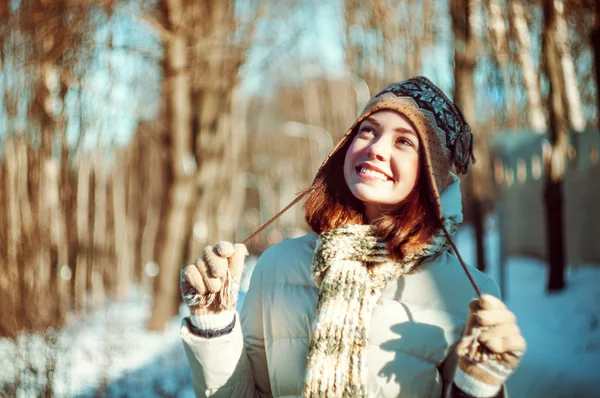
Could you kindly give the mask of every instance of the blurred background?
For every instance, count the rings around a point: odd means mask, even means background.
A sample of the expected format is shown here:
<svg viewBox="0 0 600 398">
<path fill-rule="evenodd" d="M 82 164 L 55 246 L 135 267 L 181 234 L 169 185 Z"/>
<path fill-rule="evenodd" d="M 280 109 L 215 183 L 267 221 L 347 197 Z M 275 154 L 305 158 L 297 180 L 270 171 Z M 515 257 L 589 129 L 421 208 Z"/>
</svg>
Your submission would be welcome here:
<svg viewBox="0 0 600 398">
<path fill-rule="evenodd" d="M 600 215 L 598 97 L 600 50 L 600 4 L 591 0 L 434 0 L 425 2 L 405 0 L 240 0 L 236 1 L 128 0 L 0 0 L 0 370 L 0 396 L 192 396 L 190 373 L 178 337 L 179 320 L 187 314 L 179 295 L 178 279 L 180 267 L 200 256 L 203 246 L 222 240 L 242 241 L 310 184 L 318 167 L 370 97 L 389 84 L 420 74 L 428 77 L 459 103 L 476 137 L 476 166 L 463 182 L 465 225 L 456 237 L 464 258 L 497 280 L 510 307 L 517 315 L 530 347 L 522 366 L 509 382 L 509 394 L 516 397 L 590 397 L 599 395 L 600 335 Z M 271 244 L 309 232 L 299 203 L 251 241 L 242 297 L 256 257 Z"/>
</svg>

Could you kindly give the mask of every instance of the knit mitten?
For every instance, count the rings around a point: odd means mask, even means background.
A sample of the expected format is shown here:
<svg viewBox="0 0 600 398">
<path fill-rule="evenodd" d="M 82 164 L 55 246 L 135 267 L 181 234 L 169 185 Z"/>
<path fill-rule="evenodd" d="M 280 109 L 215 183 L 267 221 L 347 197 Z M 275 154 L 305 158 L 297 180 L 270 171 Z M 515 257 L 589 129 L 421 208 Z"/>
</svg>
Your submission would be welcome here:
<svg viewBox="0 0 600 398">
<path fill-rule="evenodd" d="M 213 246 L 207 246 L 203 251 L 202 257 L 193 264 L 188 265 L 182 269 L 180 276 L 180 287 L 183 299 L 190 309 L 192 322 L 197 326 L 206 326 L 210 329 L 216 329 L 228 317 L 227 325 L 231 320 L 231 316 L 222 313 L 233 314 L 236 304 L 240 281 L 244 265 L 244 259 L 249 253 L 243 244 L 233 244 L 229 242 L 220 242 Z"/>
<path fill-rule="evenodd" d="M 489 295 L 482 295 L 481 299 L 472 301 L 469 305 L 470 309 L 470 314 L 464 336 L 458 344 L 457 351 L 459 358 L 454 380 L 455 385 L 467 394 L 476 397 L 495 397 L 505 381 L 516 369 L 526 348 L 526 343 L 516 323 L 515 315 L 496 297 Z"/>
</svg>

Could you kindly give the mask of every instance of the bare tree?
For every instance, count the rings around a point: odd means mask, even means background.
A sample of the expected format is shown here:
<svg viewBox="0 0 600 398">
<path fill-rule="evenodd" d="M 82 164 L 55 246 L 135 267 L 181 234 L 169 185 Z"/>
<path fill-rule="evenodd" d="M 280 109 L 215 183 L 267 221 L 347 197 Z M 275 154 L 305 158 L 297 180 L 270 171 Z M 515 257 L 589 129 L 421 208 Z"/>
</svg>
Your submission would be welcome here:
<svg viewBox="0 0 600 398">
<path fill-rule="evenodd" d="M 489 22 L 488 23 L 488 30 L 491 37 L 491 52 L 502 78 L 504 111 L 507 117 L 508 127 L 515 129 L 514 123 L 517 118 L 513 116 L 517 111 L 517 107 L 512 90 L 510 75 L 508 36 L 506 25 L 506 20 L 503 14 L 499 0 L 487 0 L 486 5 Z"/>
<path fill-rule="evenodd" d="M 175 304 L 177 271 L 183 262 L 186 242 L 191 224 L 190 215 L 194 193 L 193 176 L 195 172 L 195 163 L 192 144 L 192 109 L 190 101 L 191 91 L 189 72 L 189 44 L 186 36 L 185 5 L 182 1 L 168 0 L 163 3 L 164 18 L 163 22 L 168 32 L 165 44 L 165 59 L 164 64 L 165 78 L 166 116 L 168 125 L 170 141 L 169 167 L 172 180 L 168 196 L 168 206 L 166 211 L 163 232 L 164 237 L 161 243 L 158 258 L 161 270 L 157 282 L 155 296 L 149 328 L 156 330 L 163 329 L 166 321 L 173 314 Z"/>
<path fill-rule="evenodd" d="M 0 113 L 6 150 L 0 157 L 0 174 L 8 191 L 1 196 L 7 203 L 0 218 L 8 227 L 0 236 L 1 257 L 0 296 L 3 311 L 8 308 L 2 335 L 13 335 L 20 330 L 41 330 L 50 325 L 59 326 L 67 311 L 71 310 L 71 286 L 76 298 L 76 309 L 81 310 L 90 285 L 98 302 L 98 292 L 104 291 L 105 276 L 111 275 L 113 243 L 108 241 L 113 230 L 112 201 L 106 201 L 115 191 L 107 177 L 109 171 L 98 172 L 88 163 L 78 172 L 72 153 L 82 151 L 79 158 L 87 158 L 82 148 L 83 138 L 90 123 L 89 98 L 96 88 L 87 87 L 83 77 L 99 64 L 93 57 L 97 44 L 94 40 L 99 26 L 106 26 L 104 15 L 110 16 L 117 2 L 109 1 L 98 2 L 23 0 L 15 7 L 9 7 L 7 2 L 0 3 L 0 56 L 2 72 L 2 107 Z M 135 208 L 136 197 L 142 188 L 130 178 L 127 198 L 130 208 Z M 78 138 L 74 144 L 70 142 L 67 127 L 79 124 Z M 129 224 L 136 223 L 140 229 L 142 222 L 131 210 L 126 216 Z M 67 106 L 74 94 L 78 99 L 78 107 Z M 133 245 L 132 265 L 141 249 Z M 102 257 L 104 261 L 92 266 L 91 261 Z M 100 113 L 107 104 L 95 104 Z M 128 161 L 135 163 L 137 154 Z M 96 199 L 100 208 L 95 211 Z"/>
<path fill-rule="evenodd" d="M 486 270 L 486 263 L 484 243 L 484 212 L 486 196 L 491 192 L 491 179 L 489 167 L 489 155 L 487 148 L 489 138 L 485 132 L 477 129 L 477 120 L 475 112 L 476 106 L 476 96 L 473 78 L 476 62 L 476 38 L 478 15 L 481 9 L 481 2 L 469 0 L 453 0 L 450 4 L 452 23 L 455 39 L 455 67 L 454 74 L 455 78 L 454 99 L 463 111 L 466 120 L 471 126 L 476 136 L 474 151 L 478 164 L 472 170 L 467 180 L 467 186 L 469 209 L 475 231 L 477 255 L 477 267 L 482 270 Z"/>
<path fill-rule="evenodd" d="M 234 11 L 233 3 L 226 1 L 215 3 L 189 3 L 176 0 L 167 0 L 162 3 L 165 46 L 165 95 L 167 103 L 167 123 L 169 127 L 171 183 L 158 259 L 160 269 L 149 328 L 155 330 L 164 328 L 165 323 L 175 312 L 178 294 L 177 274 L 184 261 L 192 261 L 208 242 L 223 239 L 231 239 L 241 207 L 239 196 L 243 197 L 244 187 L 239 183 L 238 158 L 245 141 L 244 126 L 232 126 L 232 99 L 238 77 L 238 70 L 243 60 L 244 50 L 236 36 L 241 33 Z"/>
<path fill-rule="evenodd" d="M 569 32 L 565 12 L 565 3 L 561 0 L 557 1 L 553 0 L 556 16 L 554 20 L 554 28 L 556 32 L 555 39 L 555 44 L 558 48 L 558 54 L 560 58 L 562 77 L 564 81 L 564 94 L 566 102 L 567 117 L 571 128 L 576 131 L 582 131 L 585 127 L 585 121 L 582 110 L 581 102 L 581 98 L 578 85 L 578 80 L 575 71 L 574 61 L 571 52 L 571 46 L 569 42 Z M 549 5 L 545 4 L 546 8 Z"/>
<path fill-rule="evenodd" d="M 594 26 L 591 35 L 593 47 L 595 62 L 596 84 L 600 86 L 600 0 L 596 0 L 595 5 L 595 15 Z M 600 90 L 597 88 L 597 103 L 598 111 L 597 116 L 600 122 Z"/>
<path fill-rule="evenodd" d="M 436 19 L 435 10 L 432 2 L 385 0 L 372 0 L 365 2 L 353 0 L 346 0 L 344 4 L 344 12 L 346 27 L 346 40 L 345 47 L 347 68 L 366 82 L 372 91 L 379 90 L 389 83 L 399 81 L 420 74 L 422 65 L 422 56 L 433 41 L 433 32 L 436 28 L 436 24 L 430 22 Z"/>
<path fill-rule="evenodd" d="M 566 105 L 566 90 L 565 86 L 563 56 L 561 52 L 564 48 L 560 42 L 567 39 L 559 35 L 566 33 L 560 28 L 560 19 L 564 19 L 563 7 L 564 3 L 560 0 L 553 0 L 544 3 L 544 20 L 543 51 L 545 67 L 550 83 L 550 109 L 549 132 L 552 148 L 549 155 L 544 159 L 545 165 L 544 199 L 545 205 L 548 258 L 550 266 L 548 285 L 548 291 L 559 291 L 565 288 L 564 272 L 566 264 L 566 247 L 564 233 L 564 216 L 563 185 L 567 161 L 568 141 L 568 113 Z"/>
<path fill-rule="evenodd" d="M 107 201 L 108 199 L 108 169 L 102 160 L 102 152 L 98 152 L 93 158 L 94 178 L 95 187 L 94 192 L 94 208 L 92 209 L 94 222 L 92 236 L 92 245 L 94 249 L 91 254 L 91 273 L 90 284 L 91 288 L 90 297 L 90 308 L 95 309 L 100 307 L 104 293 L 104 274 L 109 267 L 108 227 L 107 216 L 109 214 Z"/>
<path fill-rule="evenodd" d="M 521 0 L 510 0 L 510 14 L 511 28 L 517 38 L 518 48 L 518 57 L 523 77 L 523 81 L 527 93 L 528 109 L 528 120 L 529 124 L 533 130 L 540 133 L 545 132 L 547 127 L 543 107 L 539 85 L 539 76 L 533 65 L 531 54 L 530 38 L 523 5 Z"/>
</svg>

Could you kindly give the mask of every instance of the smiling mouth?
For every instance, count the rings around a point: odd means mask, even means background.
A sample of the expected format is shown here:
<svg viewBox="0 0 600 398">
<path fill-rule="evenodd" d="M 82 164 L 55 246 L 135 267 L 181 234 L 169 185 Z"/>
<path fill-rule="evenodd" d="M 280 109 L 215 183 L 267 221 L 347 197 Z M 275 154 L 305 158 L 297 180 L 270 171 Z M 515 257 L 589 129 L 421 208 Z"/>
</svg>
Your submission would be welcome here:
<svg viewBox="0 0 600 398">
<path fill-rule="evenodd" d="M 391 181 L 392 179 L 383 173 L 363 166 L 358 166 L 356 169 L 357 173 L 362 177 L 370 180 L 387 181 Z"/>
</svg>

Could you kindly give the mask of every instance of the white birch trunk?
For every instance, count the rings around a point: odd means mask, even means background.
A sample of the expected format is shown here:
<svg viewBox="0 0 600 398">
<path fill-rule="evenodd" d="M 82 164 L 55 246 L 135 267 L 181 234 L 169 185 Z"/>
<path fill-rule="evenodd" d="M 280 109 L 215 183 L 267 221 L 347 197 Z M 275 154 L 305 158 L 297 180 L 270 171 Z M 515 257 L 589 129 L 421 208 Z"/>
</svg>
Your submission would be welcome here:
<svg viewBox="0 0 600 398">
<path fill-rule="evenodd" d="M 548 3 L 549 17 L 553 19 L 545 22 L 544 36 L 545 35 L 543 48 L 545 60 L 547 65 L 547 72 L 551 87 L 550 105 L 551 109 L 551 116 L 554 121 L 554 130 L 551 138 L 552 150 L 549 157 L 546 157 L 546 168 L 551 181 L 555 183 L 561 183 L 564 179 L 566 169 L 566 165 L 568 145 L 568 105 L 565 100 L 566 96 L 566 87 L 567 83 L 564 79 L 564 59 L 562 55 L 564 45 L 559 26 L 564 15 L 561 1 L 551 0 L 552 4 Z"/>
<path fill-rule="evenodd" d="M 58 163 L 55 159 L 51 159 L 46 163 L 45 175 L 47 183 L 47 194 L 51 217 L 51 240 L 52 244 L 57 250 L 58 254 L 57 265 L 56 269 L 59 270 L 63 267 L 69 267 L 69 263 L 68 259 L 69 253 L 67 227 L 64 210 L 60 196 L 60 168 Z M 55 295 L 57 308 L 61 319 L 66 313 L 69 307 L 68 292 L 68 281 L 59 274 L 55 277 L 55 284 L 52 291 Z"/>
<path fill-rule="evenodd" d="M 564 6 L 565 8 L 564 0 L 547 0 L 554 2 L 554 6 L 557 14 L 556 27 L 556 36 L 557 44 L 560 55 L 564 85 L 566 105 L 570 126 L 576 131 L 583 131 L 585 127 L 585 121 L 581 104 L 581 100 L 573 58 L 570 49 L 568 38 L 568 30 Z"/>
<path fill-rule="evenodd" d="M 528 121 L 531 128 L 536 132 L 541 133 L 545 133 L 547 129 L 546 116 L 543 110 L 539 84 L 539 78 L 538 73 L 535 69 L 532 61 L 530 39 L 526 18 L 521 0 L 511 0 L 510 4 L 511 14 L 511 24 L 516 36 L 519 48 L 518 55 L 521 68 L 528 101 Z"/>
</svg>

